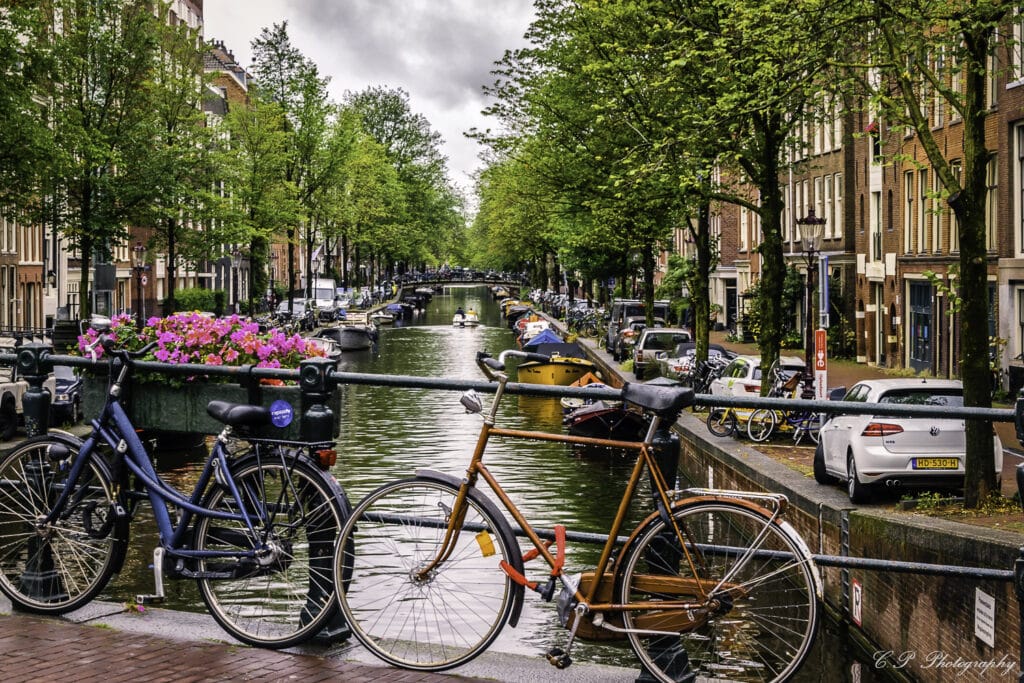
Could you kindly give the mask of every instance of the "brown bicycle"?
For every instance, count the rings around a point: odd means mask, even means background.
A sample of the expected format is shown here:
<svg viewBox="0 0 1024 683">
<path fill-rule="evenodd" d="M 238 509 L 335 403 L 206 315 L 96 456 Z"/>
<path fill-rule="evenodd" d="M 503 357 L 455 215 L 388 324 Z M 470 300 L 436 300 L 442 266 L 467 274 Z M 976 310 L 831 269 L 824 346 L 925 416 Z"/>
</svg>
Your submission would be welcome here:
<svg viewBox="0 0 1024 683">
<path fill-rule="evenodd" d="M 496 427 L 495 421 L 508 379 L 503 371 L 506 356 L 536 357 L 510 349 L 494 359 L 481 354 L 478 363 L 497 384 L 494 400 L 486 412 L 476 392 L 466 392 L 460 401 L 469 411 L 483 414 L 483 425 L 466 472 L 461 478 L 429 470 L 418 471 L 415 477 L 383 485 L 363 499 L 346 522 L 336 547 L 334 567 L 341 607 L 359 642 L 381 659 L 400 668 L 435 672 L 464 664 L 486 650 L 506 624 L 517 625 L 527 588 L 549 601 L 557 598 L 559 615 L 569 634 L 565 648 L 551 648 L 546 657 L 558 668 L 568 667 L 573 640 L 628 640 L 643 666 L 661 681 L 677 683 L 700 676 L 719 681 L 785 681 L 800 667 L 812 644 L 818 625 L 820 581 L 806 544 L 782 516 L 788 502 L 784 495 L 706 489 L 670 490 L 656 462 L 652 444 L 665 437 L 682 409 L 693 402 L 693 390 L 680 386 L 625 384 L 620 396 L 651 414 L 650 426 L 642 442 L 618 441 Z M 549 540 L 541 539 L 483 462 L 490 437 L 547 441 L 625 449 L 638 454 L 595 570 L 572 575 L 565 570 L 565 528 L 557 525 Z M 631 531 L 621 546 L 616 541 L 645 469 L 649 474 L 656 510 Z M 529 580 L 524 564 L 538 557 L 548 565 L 546 577 Z M 498 499 L 497 505 L 476 486 L 482 479 Z M 522 552 L 516 533 L 528 539 L 529 550 Z"/>
</svg>

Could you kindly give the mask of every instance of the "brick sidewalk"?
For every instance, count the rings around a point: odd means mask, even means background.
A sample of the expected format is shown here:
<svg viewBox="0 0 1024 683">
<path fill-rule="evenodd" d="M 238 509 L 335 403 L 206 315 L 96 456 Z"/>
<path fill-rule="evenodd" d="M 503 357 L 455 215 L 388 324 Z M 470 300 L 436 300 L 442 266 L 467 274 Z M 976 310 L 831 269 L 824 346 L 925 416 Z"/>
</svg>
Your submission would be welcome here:
<svg viewBox="0 0 1024 683">
<path fill-rule="evenodd" d="M 16 614 L 0 617 L 0 680 L 13 683 L 27 681 L 42 683 L 73 681 L 77 683 L 116 683 L 124 681 L 172 682 L 176 683 L 218 681 L 288 681 L 345 683 L 476 681 L 487 680 L 461 676 L 415 672 L 360 664 L 305 654 L 296 654 L 200 640 L 192 641 L 132 633 L 94 625 L 73 624 L 60 619 Z"/>
</svg>

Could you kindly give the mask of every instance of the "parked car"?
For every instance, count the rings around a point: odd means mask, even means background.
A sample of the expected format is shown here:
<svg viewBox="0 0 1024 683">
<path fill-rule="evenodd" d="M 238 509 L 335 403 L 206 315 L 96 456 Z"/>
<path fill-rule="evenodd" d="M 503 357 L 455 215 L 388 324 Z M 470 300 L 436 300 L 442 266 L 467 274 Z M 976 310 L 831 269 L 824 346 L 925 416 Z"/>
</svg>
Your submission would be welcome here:
<svg viewBox="0 0 1024 683">
<path fill-rule="evenodd" d="M 678 381 L 684 381 L 688 379 L 692 371 L 696 355 L 696 342 L 688 341 L 676 345 L 674 349 L 658 359 L 659 372 L 662 377 Z M 720 357 L 731 359 L 735 357 L 735 353 L 718 344 L 709 344 L 708 353 L 709 358 Z"/>
<path fill-rule="evenodd" d="M 639 299 L 614 299 L 609 313 L 605 342 L 605 349 L 615 357 L 617 336 L 626 324 L 627 319 L 634 318 L 645 318 L 645 306 Z M 665 320 L 669 318 L 669 302 L 662 300 L 654 302 L 653 316 Z"/>
<path fill-rule="evenodd" d="M 874 490 L 883 485 L 892 488 L 963 488 L 966 443 L 964 419 L 937 416 L 924 418 L 876 415 L 831 414 L 822 426 L 813 464 L 815 480 L 824 485 L 846 481 L 849 498 L 854 503 L 868 502 Z M 958 407 L 963 407 L 963 389 L 960 380 L 901 378 L 866 380 L 856 383 L 842 399 L 850 402 Z M 999 438 L 995 435 L 993 458 L 997 479 L 1001 479 L 1003 451 Z"/>
<path fill-rule="evenodd" d="M 275 312 L 276 316 L 280 321 L 293 323 L 300 330 L 311 330 L 316 326 L 317 318 L 316 313 L 306 300 L 295 298 L 290 309 L 288 300 L 280 302 Z"/>
<path fill-rule="evenodd" d="M 683 328 L 665 327 L 644 328 L 637 340 L 633 350 L 633 371 L 636 379 L 643 380 L 648 368 L 657 368 L 657 360 L 658 354 L 665 356 L 669 350 L 674 349 L 678 344 L 689 341 L 691 337 L 689 330 Z"/>
<path fill-rule="evenodd" d="M 51 423 L 56 424 L 61 424 L 65 422 L 76 424 L 80 421 L 82 414 L 82 378 L 71 366 L 57 365 L 53 368 L 55 383 L 55 392 L 51 401 Z"/>
<path fill-rule="evenodd" d="M 747 396 L 760 393 L 762 374 L 760 356 L 746 355 L 738 355 L 722 371 L 721 376 L 712 381 L 709 392 L 713 395 L 740 396 Z M 794 372 L 803 373 L 805 365 L 802 359 L 794 357 L 781 356 L 779 360 L 780 370 L 784 379 L 788 377 Z"/>
<path fill-rule="evenodd" d="M 633 356 L 633 348 L 641 333 L 647 327 L 645 316 L 626 318 L 616 335 L 611 350 L 613 357 L 616 361 L 622 361 Z M 653 327 L 665 327 L 664 319 L 656 317 L 653 322 Z"/>
</svg>

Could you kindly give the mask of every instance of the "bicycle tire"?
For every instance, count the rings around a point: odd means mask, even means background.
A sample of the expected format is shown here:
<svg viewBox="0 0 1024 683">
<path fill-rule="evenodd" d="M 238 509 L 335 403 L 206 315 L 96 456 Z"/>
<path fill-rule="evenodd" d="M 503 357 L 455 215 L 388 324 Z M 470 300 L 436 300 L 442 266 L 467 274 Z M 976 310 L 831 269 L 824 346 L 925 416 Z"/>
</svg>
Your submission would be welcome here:
<svg viewBox="0 0 1024 683">
<path fill-rule="evenodd" d="M 686 545 L 701 573 L 696 578 L 682 552 L 675 534 L 661 517 L 654 518 L 625 552 L 618 584 L 619 602 L 627 606 L 622 615 L 630 643 L 644 667 L 660 681 L 673 683 L 694 672 L 699 679 L 720 680 L 725 671 L 729 680 L 756 683 L 784 681 L 800 667 L 809 652 L 818 628 L 820 585 L 807 547 L 787 522 L 770 522 L 765 512 L 739 502 L 705 500 L 679 504 L 673 510 L 673 518 L 686 537 Z M 701 599 L 696 588 L 701 585 L 715 590 L 723 606 L 702 622 L 693 623 L 686 608 L 641 610 L 628 609 L 630 604 L 680 598 Z M 758 548 L 749 545 L 765 530 Z M 643 633 L 644 629 L 666 632 L 666 636 Z"/>
<path fill-rule="evenodd" d="M 197 563 L 198 573 L 234 573 L 232 578 L 199 577 L 197 581 L 203 601 L 218 624 L 239 641 L 258 647 L 277 649 L 294 646 L 316 636 L 337 612 L 332 566 L 335 542 L 349 511 L 347 500 L 332 477 L 294 453 L 280 458 L 246 456 L 233 465 L 231 473 L 250 516 L 266 510 L 253 538 L 243 522 L 202 516 L 197 519 L 194 530 L 196 550 L 249 551 L 262 545 L 270 550 L 250 563 L 227 557 L 200 559 Z M 239 513 L 239 503 L 225 486 L 219 484 L 210 490 L 202 503 L 207 509 Z"/>
<path fill-rule="evenodd" d="M 60 614 L 75 610 L 92 600 L 107 584 L 112 575 L 121 568 L 127 548 L 128 516 L 117 514 L 117 502 L 110 470 L 104 459 L 94 457 L 84 466 L 73 491 L 67 499 L 60 515 L 43 530 L 36 521 L 49 514 L 65 486 L 70 470 L 69 461 L 52 462 L 48 451 L 51 444 L 67 447 L 73 459 L 81 445 L 79 440 L 59 435 L 43 435 L 24 442 L 10 452 L 0 464 L 0 589 L 19 610 L 43 614 Z"/>
<path fill-rule="evenodd" d="M 765 408 L 760 408 L 752 412 L 747 422 L 747 434 L 750 439 L 755 442 L 763 442 L 769 439 L 774 433 L 777 423 L 776 415 L 774 410 Z"/>
<path fill-rule="evenodd" d="M 718 437 L 726 437 L 731 436 L 737 431 L 737 423 L 734 412 L 728 408 L 715 407 L 710 409 L 706 420 L 706 424 L 711 434 Z"/>
<path fill-rule="evenodd" d="M 801 441 L 803 435 L 807 435 L 815 445 L 819 442 L 821 422 L 820 414 L 816 413 L 811 413 L 798 419 L 795 426 L 794 441 L 797 445 Z"/>
<path fill-rule="evenodd" d="M 451 554 L 426 577 L 418 578 L 416 570 L 437 557 L 446 533 L 446 525 L 458 493 L 458 484 L 419 477 L 390 483 L 371 493 L 357 506 L 343 530 L 334 562 L 334 574 L 351 576 L 339 593 L 342 611 L 356 638 L 374 655 L 393 666 L 420 671 L 440 671 L 464 664 L 482 653 L 493 642 L 512 613 L 518 588 L 499 567 L 500 560 L 519 567 L 518 545 L 497 509 L 477 491 L 471 489 L 461 530 Z"/>
</svg>

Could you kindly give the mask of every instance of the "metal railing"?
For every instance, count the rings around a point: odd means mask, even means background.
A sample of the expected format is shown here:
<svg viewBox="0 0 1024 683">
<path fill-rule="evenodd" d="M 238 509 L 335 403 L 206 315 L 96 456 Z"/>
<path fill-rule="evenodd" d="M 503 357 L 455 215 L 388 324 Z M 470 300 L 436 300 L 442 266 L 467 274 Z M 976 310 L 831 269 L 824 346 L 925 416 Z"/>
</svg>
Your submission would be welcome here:
<svg viewBox="0 0 1024 683">
<path fill-rule="evenodd" d="M 324 411 L 330 415 L 327 398 L 338 386 L 348 384 L 408 388 L 495 393 L 495 382 L 396 375 L 340 372 L 333 361 L 321 357 L 303 361 L 298 369 L 277 369 L 248 366 L 214 366 L 137 361 L 134 366 L 139 371 L 177 376 L 202 376 L 217 378 L 255 389 L 263 378 L 297 383 L 303 396 L 302 437 L 304 441 L 319 442 L 331 440 L 331 420 L 324 420 Z M 763 407 L 828 412 L 926 417 L 933 416 L 1014 423 L 1018 440 L 1024 441 L 1024 395 L 1023 391 L 1012 409 L 904 405 L 772 398 L 751 398 L 699 395 L 695 396 L 695 405 L 749 408 Z M 1024 683 L 1024 551 L 1022 547 L 1012 569 L 1003 570 L 991 568 L 909 562 L 817 554 L 812 559 L 821 566 L 954 577 L 1005 582 L 1013 581 L 1020 614 L 1020 683 Z M 16 365 L 30 386 L 23 399 L 27 429 L 40 433 L 48 429 L 50 396 L 42 385 L 55 364 L 96 370 L 103 375 L 110 372 L 110 360 L 94 361 L 77 356 L 54 354 L 50 345 L 30 343 L 22 346 L 13 353 L 0 353 L 0 365 Z M 549 397 L 571 397 L 620 400 L 622 390 L 507 383 L 505 393 Z M 586 543 L 603 543 L 607 537 L 600 534 L 575 532 L 570 539 Z M 1023 462 L 1016 471 L 1018 491 L 1024 501 L 1024 466 Z M 538 530 L 542 538 L 554 538 L 554 530 Z"/>
</svg>

